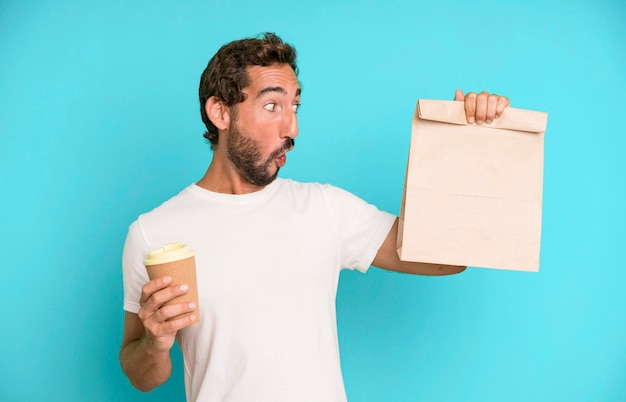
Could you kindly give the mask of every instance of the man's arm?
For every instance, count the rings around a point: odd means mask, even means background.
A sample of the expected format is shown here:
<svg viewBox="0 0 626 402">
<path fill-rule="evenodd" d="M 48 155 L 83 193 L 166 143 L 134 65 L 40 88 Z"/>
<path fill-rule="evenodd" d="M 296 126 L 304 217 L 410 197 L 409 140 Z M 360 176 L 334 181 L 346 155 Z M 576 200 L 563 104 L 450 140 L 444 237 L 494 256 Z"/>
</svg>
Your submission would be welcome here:
<svg viewBox="0 0 626 402">
<path fill-rule="evenodd" d="M 170 350 L 174 343 L 177 331 L 193 324 L 195 315 L 169 321 L 171 317 L 195 310 L 193 303 L 182 303 L 166 306 L 162 305 L 170 300 L 187 292 L 186 286 L 171 286 L 171 277 L 161 277 L 148 282 L 143 288 L 140 302 L 141 308 L 137 314 L 126 312 L 124 322 L 124 332 L 120 354 L 120 363 L 124 372 L 133 386 L 142 391 L 147 392 L 164 383 L 171 376 L 172 366 L 170 355 Z"/>
<path fill-rule="evenodd" d="M 463 266 L 459 266 L 401 261 L 396 250 L 398 230 L 398 220 L 397 217 L 390 231 L 382 245 L 379 249 L 372 264 L 377 267 L 392 271 L 413 274 L 437 276 L 447 275 L 459 273 L 467 268 Z"/>
<path fill-rule="evenodd" d="M 132 385 L 143 392 L 147 392 L 164 383 L 171 376 L 172 366 L 169 351 L 161 351 L 155 350 L 149 344 L 148 338 L 145 335 L 145 330 L 142 323 L 137 314 L 125 312 L 124 323 L 124 333 L 120 355 L 120 362 L 123 370 L 129 379 Z"/>
</svg>

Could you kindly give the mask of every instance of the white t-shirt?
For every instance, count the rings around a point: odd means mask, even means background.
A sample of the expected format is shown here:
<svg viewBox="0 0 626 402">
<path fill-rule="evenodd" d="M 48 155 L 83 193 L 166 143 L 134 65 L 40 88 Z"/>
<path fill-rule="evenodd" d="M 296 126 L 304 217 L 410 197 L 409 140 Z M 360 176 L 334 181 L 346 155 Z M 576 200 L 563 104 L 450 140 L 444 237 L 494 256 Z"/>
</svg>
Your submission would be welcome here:
<svg viewBox="0 0 626 402">
<path fill-rule="evenodd" d="M 124 310 L 138 312 L 141 289 L 148 279 L 143 260 L 148 252 L 171 242 L 181 242 L 196 251 L 196 257 L 201 323 L 179 331 L 177 339 L 184 356 L 186 393 L 188 401 L 269 401 L 273 402 L 314 401 L 346 401 L 340 366 L 336 321 L 336 294 L 340 269 L 345 268 L 367 270 L 396 218 L 345 191 L 332 186 L 277 179 L 260 191 L 242 195 L 213 193 L 194 184 L 152 211 L 141 216 L 130 227 L 123 254 L 124 294 Z"/>
</svg>

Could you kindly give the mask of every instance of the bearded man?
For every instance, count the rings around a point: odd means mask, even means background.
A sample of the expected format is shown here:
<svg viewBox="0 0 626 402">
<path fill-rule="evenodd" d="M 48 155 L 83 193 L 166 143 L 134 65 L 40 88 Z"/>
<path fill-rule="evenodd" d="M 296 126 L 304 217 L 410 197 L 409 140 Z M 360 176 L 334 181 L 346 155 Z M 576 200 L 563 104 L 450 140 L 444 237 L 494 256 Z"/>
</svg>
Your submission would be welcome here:
<svg viewBox="0 0 626 402">
<path fill-rule="evenodd" d="M 168 380 L 172 369 L 170 350 L 177 339 L 184 357 L 185 387 L 188 401 L 286 401 L 346 401 L 340 366 L 335 305 L 339 274 L 342 269 L 368 270 L 370 265 L 394 271 L 425 275 L 447 275 L 462 272 L 466 267 L 404 262 L 396 254 L 397 218 L 338 188 L 315 183 L 302 183 L 277 177 L 298 134 L 297 114 L 301 95 L 295 49 L 275 35 L 267 33 L 261 37 L 238 40 L 225 45 L 214 55 L 201 77 L 199 92 L 201 114 L 213 152 L 212 161 L 201 179 L 155 209 L 139 217 L 130 227 L 123 254 L 125 324 L 120 357 L 122 368 L 134 386 L 146 392 Z M 196 252 L 199 306 L 193 303 L 164 304 L 188 291 L 188 285 L 172 285 L 172 278 L 167 276 L 149 280 L 143 262 L 148 252 L 171 242 L 184 243 Z M 455 100 L 464 101 L 468 122 L 488 123 L 503 113 L 509 102 L 504 96 L 456 92 Z M 177 318 L 181 314 L 195 311 L 197 306 L 202 316 L 197 326 L 195 314 Z"/>
</svg>

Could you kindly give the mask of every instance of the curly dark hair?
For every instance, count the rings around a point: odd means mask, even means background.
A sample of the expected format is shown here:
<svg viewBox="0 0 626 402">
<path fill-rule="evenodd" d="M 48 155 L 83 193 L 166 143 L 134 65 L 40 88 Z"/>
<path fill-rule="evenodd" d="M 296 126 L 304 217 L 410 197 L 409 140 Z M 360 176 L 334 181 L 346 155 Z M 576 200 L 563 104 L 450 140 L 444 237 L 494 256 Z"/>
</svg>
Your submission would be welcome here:
<svg viewBox="0 0 626 402">
<path fill-rule="evenodd" d="M 202 119 L 207 129 L 204 136 L 211 144 L 211 148 L 218 143 L 218 129 L 209 119 L 205 110 L 205 105 L 210 96 L 215 96 L 228 106 L 232 106 L 245 100 L 242 90 L 250 84 L 246 68 L 250 66 L 270 66 L 276 64 L 289 64 L 297 77 L 298 71 L 296 63 L 296 51 L 294 47 L 286 43 L 279 37 L 273 33 L 266 32 L 260 37 L 237 40 L 222 46 L 209 62 L 200 79 L 199 94 L 200 108 Z"/>
</svg>

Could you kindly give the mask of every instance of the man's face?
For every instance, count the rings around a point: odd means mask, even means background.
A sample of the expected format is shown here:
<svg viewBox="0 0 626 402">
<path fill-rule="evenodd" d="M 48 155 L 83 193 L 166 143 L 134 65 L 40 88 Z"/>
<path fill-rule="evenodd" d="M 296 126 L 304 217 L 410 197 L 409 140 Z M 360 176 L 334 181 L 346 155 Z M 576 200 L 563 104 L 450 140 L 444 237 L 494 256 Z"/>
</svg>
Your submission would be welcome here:
<svg viewBox="0 0 626 402">
<path fill-rule="evenodd" d="M 254 66 L 247 69 L 251 84 L 243 90 L 245 101 L 236 105 L 232 109 L 232 115 L 226 143 L 227 156 L 245 180 L 257 186 L 264 186 L 270 183 L 277 177 L 278 171 L 286 162 L 286 154 L 294 145 L 294 139 L 298 133 L 296 112 L 300 101 L 300 87 L 296 77 L 290 66 L 285 63 L 266 67 Z"/>
</svg>

